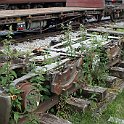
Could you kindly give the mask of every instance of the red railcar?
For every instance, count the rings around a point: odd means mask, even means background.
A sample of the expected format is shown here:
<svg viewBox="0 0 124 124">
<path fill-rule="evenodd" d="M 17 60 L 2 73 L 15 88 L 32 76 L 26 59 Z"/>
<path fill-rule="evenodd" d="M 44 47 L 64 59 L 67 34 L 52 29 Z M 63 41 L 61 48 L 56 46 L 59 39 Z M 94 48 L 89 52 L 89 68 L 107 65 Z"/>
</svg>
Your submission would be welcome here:
<svg viewBox="0 0 124 124">
<path fill-rule="evenodd" d="M 91 8 L 104 8 L 105 4 L 105 0 L 67 0 L 66 5 L 66 6 L 71 7 L 78 7 Z"/>
<path fill-rule="evenodd" d="M 33 8 L 51 7 L 56 7 L 68 5 L 66 6 L 71 7 L 77 7 L 92 8 L 90 7 L 95 8 L 93 7 L 98 8 L 104 8 L 106 2 L 106 4 L 109 4 L 122 3 L 122 0 L 0 0 L 0 9 L 18 9 Z"/>
<path fill-rule="evenodd" d="M 52 7 L 61 6 L 65 6 L 66 0 L 0 0 L 0 9 L 18 9 L 33 8 L 37 8 Z"/>
<path fill-rule="evenodd" d="M 26 3 L 44 3 L 51 2 L 49 3 L 56 2 L 66 2 L 66 0 L 0 0 L 0 4 L 13 4 Z"/>
</svg>

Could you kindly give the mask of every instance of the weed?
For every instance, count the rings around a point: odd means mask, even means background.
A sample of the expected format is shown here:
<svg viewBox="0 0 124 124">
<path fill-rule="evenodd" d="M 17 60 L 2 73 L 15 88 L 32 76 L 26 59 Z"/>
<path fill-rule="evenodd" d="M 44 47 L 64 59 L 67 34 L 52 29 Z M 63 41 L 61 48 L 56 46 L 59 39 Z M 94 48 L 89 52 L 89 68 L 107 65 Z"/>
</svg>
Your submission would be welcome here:
<svg viewBox="0 0 124 124">
<path fill-rule="evenodd" d="M 12 104 L 12 108 L 11 112 L 10 121 L 11 123 L 15 123 L 13 122 L 17 123 L 17 121 L 18 121 L 21 110 L 21 99 L 20 95 L 21 91 L 15 87 L 13 86 L 12 82 L 16 77 L 17 79 L 17 76 L 15 72 L 10 68 L 13 62 L 13 59 L 18 57 L 18 55 L 15 51 L 11 50 L 9 46 L 10 46 L 11 40 L 12 39 L 8 40 L 10 39 L 6 39 L 2 42 L 4 42 L 4 48 L 2 53 L 1 56 L 4 56 L 6 58 L 6 62 L 5 60 L 4 63 L 2 67 L 0 69 L 0 85 L 6 92 L 7 93 L 10 95 Z M 6 37 L 11 38 L 10 34 Z"/>
<path fill-rule="evenodd" d="M 108 123 L 108 119 L 111 117 L 114 117 L 124 119 L 124 112 L 123 108 L 124 106 L 123 102 L 124 98 L 124 90 L 122 93 L 118 95 L 118 97 L 114 100 L 116 101 L 114 101 L 108 105 L 108 106 L 104 111 L 102 115 L 98 117 L 96 116 L 92 116 L 92 112 L 90 111 L 80 114 L 82 113 L 73 113 L 75 114 L 68 116 L 70 117 L 69 120 L 74 124 L 110 124 L 110 123 L 109 121 Z M 97 105 L 92 105 L 92 107 L 94 106 L 95 109 L 97 107 L 95 106 Z M 112 124 L 113 124 L 115 123 L 111 123 Z M 92 104 L 94 104 L 93 102 Z"/>
<path fill-rule="evenodd" d="M 92 36 L 94 37 L 91 37 L 90 44 L 91 44 L 90 48 L 83 44 L 82 45 L 81 50 L 83 54 L 84 52 L 84 62 L 82 67 L 83 73 L 82 78 L 83 82 L 84 82 L 91 85 L 95 85 L 98 84 L 96 85 L 104 84 L 105 82 L 106 77 L 108 74 L 107 61 L 106 57 L 107 59 L 106 53 L 102 51 L 102 43 L 97 40 L 96 36 Z"/>
<path fill-rule="evenodd" d="M 55 114 L 59 117 L 63 117 L 61 118 L 68 119 L 69 118 L 69 114 L 71 110 L 69 110 L 71 109 L 67 106 L 66 101 L 68 97 L 67 95 L 61 95 L 60 98 L 57 108 L 57 113 Z"/>
</svg>

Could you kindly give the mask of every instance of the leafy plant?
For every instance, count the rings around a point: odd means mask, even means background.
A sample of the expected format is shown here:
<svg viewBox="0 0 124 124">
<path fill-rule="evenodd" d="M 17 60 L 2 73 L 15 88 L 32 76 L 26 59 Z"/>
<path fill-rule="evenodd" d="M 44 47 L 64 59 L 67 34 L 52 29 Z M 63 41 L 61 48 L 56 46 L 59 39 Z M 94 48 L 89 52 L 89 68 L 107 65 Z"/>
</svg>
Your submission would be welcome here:
<svg viewBox="0 0 124 124">
<path fill-rule="evenodd" d="M 15 123 L 13 122 L 17 123 L 19 118 L 20 118 L 22 108 L 21 110 L 21 101 L 22 99 L 20 95 L 21 94 L 21 90 L 20 90 L 16 88 L 12 85 L 10 85 L 8 93 L 11 97 L 11 100 L 12 104 L 11 102 L 12 106 L 11 114 L 10 121 L 11 123 Z"/>
<path fill-rule="evenodd" d="M 11 37 L 10 33 L 11 34 L 10 32 L 7 37 L 8 39 L 5 39 L 4 41 L 4 45 L 3 49 L 4 48 L 2 52 L 1 51 L 1 56 L 6 58 L 5 59 L 5 60 L 2 66 L 1 68 L 0 66 L 0 85 L 6 92 L 7 93 L 10 95 L 12 104 L 12 107 L 10 119 L 10 123 L 17 123 L 17 121 L 18 121 L 21 110 L 21 99 L 20 95 L 21 91 L 15 87 L 12 83 L 12 82 L 16 77 L 17 79 L 17 76 L 15 72 L 11 69 L 11 66 L 15 57 L 16 59 L 18 55 L 17 52 L 14 51 L 10 49 L 11 39 L 9 41 L 9 37 L 10 39 Z M 11 27 L 10 30 L 11 31 Z"/>
<path fill-rule="evenodd" d="M 38 75 L 30 79 L 30 81 L 33 85 L 34 86 L 40 91 L 41 95 L 41 101 L 43 101 L 49 99 L 49 98 L 51 94 L 50 88 L 49 84 L 46 84 L 47 81 L 45 77 L 47 75 L 42 71 L 38 71 L 40 72 L 36 72 L 37 74 Z"/>
<path fill-rule="evenodd" d="M 81 39 L 82 41 L 86 40 L 86 30 L 84 26 L 84 25 L 81 24 L 79 30 L 80 28 L 80 33 Z"/>
<path fill-rule="evenodd" d="M 72 26 L 71 25 L 67 25 L 67 28 L 63 27 L 64 31 L 64 39 L 63 37 L 64 41 L 65 41 L 67 42 L 63 45 L 69 50 L 67 50 L 67 54 L 71 56 L 69 57 L 74 57 L 76 55 L 76 51 L 75 50 L 72 46 L 73 45 L 72 38 Z"/>
<path fill-rule="evenodd" d="M 26 124 L 40 124 L 41 123 L 40 120 L 39 116 L 35 114 L 31 113 L 29 113 L 28 115 L 27 113 L 28 121 L 24 123 Z"/>
<path fill-rule="evenodd" d="M 105 52 L 103 52 L 101 48 L 102 48 L 102 42 L 105 42 L 103 41 L 97 41 L 99 40 L 95 37 L 97 36 L 92 36 L 94 37 L 91 37 L 90 43 L 90 47 L 85 46 L 87 45 L 82 44 L 81 50 L 84 54 L 84 60 L 83 58 L 84 62 L 82 67 L 83 73 L 82 78 L 83 82 L 84 82 L 91 85 L 95 85 L 98 84 L 96 85 L 104 84 L 105 82 L 105 80 L 108 74 L 107 61 L 107 56 Z"/>
<path fill-rule="evenodd" d="M 67 95 L 61 95 L 60 98 L 57 108 L 57 112 L 56 115 L 65 119 L 68 119 L 69 114 L 70 110 L 71 109 L 67 106 L 66 101 L 69 96 Z"/>
</svg>

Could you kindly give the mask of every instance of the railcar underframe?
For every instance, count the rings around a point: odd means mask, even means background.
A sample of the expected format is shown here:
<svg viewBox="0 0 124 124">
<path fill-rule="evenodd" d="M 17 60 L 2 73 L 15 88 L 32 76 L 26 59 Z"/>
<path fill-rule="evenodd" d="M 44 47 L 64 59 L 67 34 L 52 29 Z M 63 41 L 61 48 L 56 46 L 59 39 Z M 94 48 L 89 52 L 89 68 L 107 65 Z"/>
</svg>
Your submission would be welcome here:
<svg viewBox="0 0 124 124">
<path fill-rule="evenodd" d="M 66 23 L 70 21 L 76 21 L 74 20 L 81 22 L 81 23 L 86 21 L 84 20 L 90 15 L 96 17 L 99 21 L 100 19 L 100 17 L 103 16 L 104 10 L 103 8 L 90 8 L 72 7 L 56 7 L 52 8 L 41 8 L 37 9 L 19 10 L 8 10 L 0 11 L 0 30 L 8 30 L 8 28 L 11 24 L 12 26 L 14 31 L 21 30 L 40 30 L 40 31 L 44 29 L 49 27 L 50 25 L 54 25 L 54 26 L 62 23 Z"/>
</svg>

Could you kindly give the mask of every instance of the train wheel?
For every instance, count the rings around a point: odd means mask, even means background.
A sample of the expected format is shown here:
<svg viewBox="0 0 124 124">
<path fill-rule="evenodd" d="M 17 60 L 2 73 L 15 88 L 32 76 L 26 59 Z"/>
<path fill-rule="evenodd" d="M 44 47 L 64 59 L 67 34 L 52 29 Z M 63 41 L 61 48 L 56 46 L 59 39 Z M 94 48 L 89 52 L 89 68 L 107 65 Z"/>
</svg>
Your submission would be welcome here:
<svg viewBox="0 0 124 124">
<path fill-rule="evenodd" d="M 7 8 L 10 10 L 14 10 L 18 9 L 18 7 L 14 5 L 10 6 Z"/>
<path fill-rule="evenodd" d="M 95 16 L 96 19 L 99 23 L 101 20 L 103 15 L 101 14 L 99 14 Z"/>
<path fill-rule="evenodd" d="M 115 19 L 114 13 L 113 11 L 110 15 L 110 18 L 113 23 Z"/>
<path fill-rule="evenodd" d="M 33 8 L 41 8 L 45 7 L 41 4 L 36 4 L 36 6 L 35 4 Z"/>
</svg>

